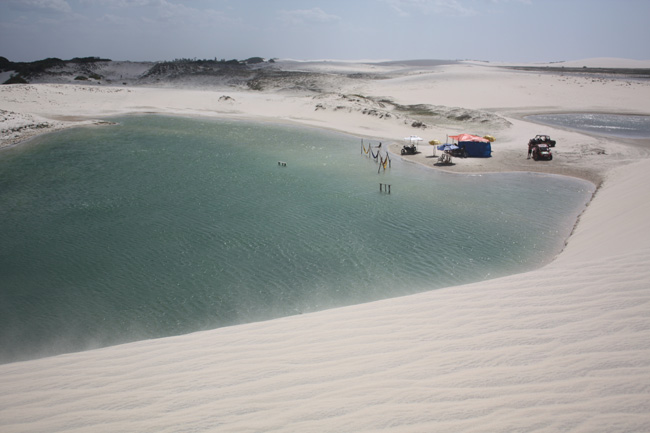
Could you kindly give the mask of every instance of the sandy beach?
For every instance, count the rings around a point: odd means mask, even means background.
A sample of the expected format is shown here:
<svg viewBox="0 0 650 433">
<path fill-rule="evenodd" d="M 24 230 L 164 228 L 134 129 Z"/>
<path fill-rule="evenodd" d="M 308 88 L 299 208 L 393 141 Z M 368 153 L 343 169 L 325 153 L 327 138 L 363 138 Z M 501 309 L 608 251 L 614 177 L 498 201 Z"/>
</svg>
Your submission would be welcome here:
<svg viewBox="0 0 650 433">
<path fill-rule="evenodd" d="M 29 361 L 0 365 L 0 429 L 4 432 L 200 431 L 231 432 L 434 432 L 650 432 L 650 204 L 647 186 L 650 181 L 650 141 L 608 138 L 529 122 L 526 115 L 577 112 L 650 115 L 650 80 L 619 74 L 578 72 L 571 68 L 650 68 L 650 62 L 627 62 L 621 59 L 595 59 L 566 63 L 567 72 L 544 71 L 539 64 L 525 70 L 484 62 L 451 62 L 445 65 L 422 62 L 361 63 L 328 61 L 310 62 L 280 61 L 276 66 L 282 73 L 259 78 L 255 89 L 203 81 L 147 84 L 44 82 L 0 86 L 0 147 L 28 146 L 30 137 L 74 126 L 108 128 L 110 116 L 147 113 L 283 122 L 341 131 L 368 140 L 385 142 L 396 155 L 410 134 L 424 138 L 418 153 L 405 159 L 454 174 L 524 171 L 580 177 L 599 186 L 593 199 L 580 218 L 562 253 L 550 265 L 527 273 L 393 299 L 279 319 Z M 455 159 L 451 165 L 438 165 L 428 141 L 460 133 L 495 136 L 492 158 Z M 548 134 L 558 142 L 551 162 L 527 160 L 527 142 L 537 134 Z"/>
</svg>

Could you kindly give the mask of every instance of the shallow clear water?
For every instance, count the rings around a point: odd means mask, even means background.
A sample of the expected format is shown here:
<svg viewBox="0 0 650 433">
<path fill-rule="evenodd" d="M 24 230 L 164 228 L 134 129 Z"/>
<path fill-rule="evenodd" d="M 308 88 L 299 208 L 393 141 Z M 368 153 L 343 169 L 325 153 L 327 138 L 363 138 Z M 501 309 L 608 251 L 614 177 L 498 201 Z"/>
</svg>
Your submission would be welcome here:
<svg viewBox="0 0 650 433">
<path fill-rule="evenodd" d="M 574 179 L 530 174 L 501 174 L 477 176 L 449 175 L 392 158 L 392 164 L 385 172 L 362 152 L 359 138 L 322 131 L 286 126 L 154 116 L 119 118 L 119 125 L 67 130 L 0 152 L 0 363 L 273 318 L 396 296 L 516 273 L 541 266 L 559 252 L 576 218 L 593 191 L 592 184 Z M 391 184 L 391 194 L 379 192 L 379 183 Z"/>
<path fill-rule="evenodd" d="M 625 138 L 650 138 L 650 116 L 634 115 L 605 114 L 585 113 L 565 113 L 561 114 L 533 115 L 527 117 L 527 119 L 537 122 L 552 125 L 560 126 L 601 135 L 611 136 Z"/>
</svg>

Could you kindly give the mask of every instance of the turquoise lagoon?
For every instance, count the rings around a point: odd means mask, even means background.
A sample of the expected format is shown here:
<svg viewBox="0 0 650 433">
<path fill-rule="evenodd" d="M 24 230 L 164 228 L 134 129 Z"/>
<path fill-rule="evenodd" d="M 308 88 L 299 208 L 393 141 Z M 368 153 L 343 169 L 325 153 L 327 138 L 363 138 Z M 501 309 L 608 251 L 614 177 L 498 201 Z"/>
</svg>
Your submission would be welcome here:
<svg viewBox="0 0 650 433">
<path fill-rule="evenodd" d="M 543 266 L 559 253 L 577 218 L 594 191 L 593 184 L 575 179 L 535 174 L 450 175 L 391 157 L 391 166 L 384 170 L 363 152 L 360 138 L 331 132 L 284 125 L 158 116 L 137 116 L 115 119 L 118 125 L 72 129 L 41 137 L 0 152 L 0 362 L 8 362 L 269 319 L 410 294 L 522 272 Z M 379 183 L 391 184 L 391 193 L 380 192 Z"/>
<path fill-rule="evenodd" d="M 592 113 L 560 113 L 556 114 L 530 115 L 525 118 L 540 123 L 562 127 L 604 136 L 637 139 L 645 139 L 650 138 L 650 116 L 644 115 L 614 114 Z"/>
</svg>

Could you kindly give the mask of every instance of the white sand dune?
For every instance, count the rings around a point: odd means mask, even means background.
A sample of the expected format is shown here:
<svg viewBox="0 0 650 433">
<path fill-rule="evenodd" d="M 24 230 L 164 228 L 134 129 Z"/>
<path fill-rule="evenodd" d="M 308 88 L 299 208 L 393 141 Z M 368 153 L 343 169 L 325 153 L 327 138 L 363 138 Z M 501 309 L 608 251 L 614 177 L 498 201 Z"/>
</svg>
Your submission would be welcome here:
<svg viewBox="0 0 650 433">
<path fill-rule="evenodd" d="M 0 366 L 0 432 L 181 432 L 200 431 L 233 432 L 650 432 L 650 200 L 650 161 L 644 144 L 595 137 L 528 123 L 520 117 L 525 113 L 580 110 L 649 113 L 650 85 L 645 81 L 598 80 L 512 71 L 465 64 L 438 67 L 386 79 L 360 82 L 342 91 L 392 97 L 401 104 L 425 103 L 488 110 L 506 118 L 513 126 L 499 130 L 493 159 L 458 163 L 451 171 L 537 170 L 579 176 L 602 183 L 560 255 L 549 265 L 528 273 L 377 302 L 274 320 Z M 398 139 L 415 131 L 404 120 L 364 115 L 347 99 L 349 110 L 313 109 L 317 101 L 341 102 L 335 94 L 316 100 L 308 96 L 277 93 L 226 92 L 235 101 L 220 99 L 220 92 L 133 88 L 120 89 L 41 85 L 0 87 L 0 109 L 22 116 L 35 115 L 70 123 L 73 117 L 151 111 L 193 115 L 233 116 L 327 127 L 365 136 Z M 542 129 L 558 139 L 555 159 L 543 169 L 526 159 L 526 140 Z M 417 133 L 431 139 L 445 133 L 466 132 L 457 127 L 436 125 Z M 431 166 L 432 160 L 414 159 Z M 472 89 L 473 99 L 462 89 Z"/>
</svg>

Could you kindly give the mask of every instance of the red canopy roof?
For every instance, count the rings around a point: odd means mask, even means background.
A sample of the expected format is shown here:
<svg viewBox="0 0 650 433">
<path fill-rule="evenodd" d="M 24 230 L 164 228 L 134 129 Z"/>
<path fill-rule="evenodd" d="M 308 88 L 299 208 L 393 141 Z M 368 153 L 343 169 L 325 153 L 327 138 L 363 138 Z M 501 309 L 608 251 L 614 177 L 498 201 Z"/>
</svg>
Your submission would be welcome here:
<svg viewBox="0 0 650 433">
<path fill-rule="evenodd" d="M 468 142 L 466 141 L 475 142 L 488 142 L 490 141 L 486 139 L 481 137 L 469 134 L 458 134 L 460 135 L 453 136 L 449 136 L 449 137 L 458 141 L 459 142 Z"/>
</svg>

